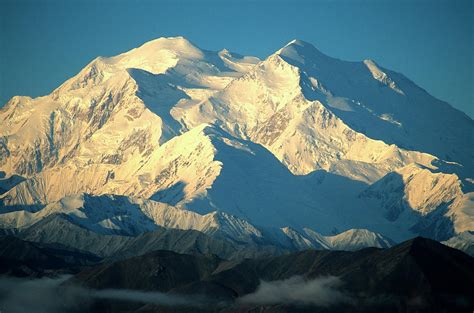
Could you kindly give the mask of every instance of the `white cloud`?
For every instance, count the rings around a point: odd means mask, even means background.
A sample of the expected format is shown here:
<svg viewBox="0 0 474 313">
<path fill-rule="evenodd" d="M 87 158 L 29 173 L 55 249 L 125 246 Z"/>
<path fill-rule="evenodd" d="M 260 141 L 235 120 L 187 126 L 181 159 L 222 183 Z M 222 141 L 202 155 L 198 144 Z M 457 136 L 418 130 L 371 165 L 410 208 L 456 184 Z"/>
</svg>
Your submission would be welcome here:
<svg viewBox="0 0 474 313">
<path fill-rule="evenodd" d="M 338 290 L 342 283 L 339 278 L 332 276 L 318 278 L 310 280 L 306 280 L 300 276 L 294 276 L 288 279 L 275 281 L 261 281 L 261 283 L 255 292 L 241 297 L 238 301 L 243 304 L 307 304 L 321 306 L 328 306 L 337 303 L 348 302 L 352 299 Z"/>
<path fill-rule="evenodd" d="M 77 312 L 77 307 L 85 312 L 94 299 L 102 299 L 128 301 L 143 303 L 150 303 L 168 306 L 199 306 L 204 305 L 211 300 L 203 297 L 192 295 L 175 295 L 158 292 L 148 292 L 135 290 L 117 289 L 110 289 L 100 290 L 88 289 L 75 286 L 65 286 L 61 284 L 67 280 L 70 276 L 66 275 L 58 278 L 24 279 L 5 277 L 0 278 L 0 312 L 17 313 L 54 313 Z"/>
</svg>

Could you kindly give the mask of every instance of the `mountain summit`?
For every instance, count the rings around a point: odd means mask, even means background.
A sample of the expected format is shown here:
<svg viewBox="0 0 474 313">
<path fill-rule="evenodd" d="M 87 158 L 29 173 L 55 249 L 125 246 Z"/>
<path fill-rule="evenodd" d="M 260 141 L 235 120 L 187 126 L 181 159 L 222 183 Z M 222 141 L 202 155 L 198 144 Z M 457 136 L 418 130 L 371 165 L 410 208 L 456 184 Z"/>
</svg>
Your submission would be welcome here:
<svg viewBox="0 0 474 313">
<path fill-rule="evenodd" d="M 8 232 L 29 234 L 31 240 L 47 240 L 33 229 L 42 226 L 38 222 L 60 216 L 66 222 L 102 236 L 135 236 L 162 228 L 191 229 L 239 243 L 270 244 L 286 248 L 345 248 L 383 246 L 421 235 L 469 249 L 474 228 L 474 150 L 474 122 L 466 115 L 430 95 L 401 74 L 384 68 L 373 61 L 349 62 L 327 56 L 308 43 L 295 39 L 264 60 L 224 50 L 218 52 L 201 49 L 182 37 L 156 39 L 115 57 L 99 57 L 47 96 L 37 98 L 13 97 L 0 111 L 0 224 Z"/>
</svg>

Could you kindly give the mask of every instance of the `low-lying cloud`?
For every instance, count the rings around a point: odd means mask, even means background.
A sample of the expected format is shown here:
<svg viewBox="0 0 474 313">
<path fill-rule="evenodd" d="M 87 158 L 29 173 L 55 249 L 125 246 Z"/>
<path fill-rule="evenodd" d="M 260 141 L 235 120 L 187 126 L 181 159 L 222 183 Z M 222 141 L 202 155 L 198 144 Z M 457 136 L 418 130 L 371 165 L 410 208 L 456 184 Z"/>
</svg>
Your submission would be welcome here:
<svg viewBox="0 0 474 313">
<path fill-rule="evenodd" d="M 0 312 L 17 313 L 65 313 L 86 312 L 90 305 L 96 300 L 111 300 L 128 301 L 146 304 L 150 303 L 165 306 L 220 306 L 231 305 L 231 303 L 219 303 L 212 299 L 195 295 L 179 295 L 155 292 L 119 289 L 108 289 L 100 290 L 88 289 L 75 286 L 60 285 L 71 276 L 62 276 L 58 278 L 22 279 L 7 277 L 0 277 Z M 302 304 L 324 306 L 352 301 L 349 297 L 339 290 L 342 283 L 337 277 L 322 277 L 311 280 L 307 280 L 300 276 L 295 276 L 288 279 L 268 282 L 263 280 L 255 292 L 244 296 L 238 299 L 235 304 L 240 305 L 257 304 L 261 305 L 270 304 Z"/>
<path fill-rule="evenodd" d="M 206 302 L 205 298 L 199 297 L 174 295 L 160 292 L 149 292 L 133 290 L 119 289 L 107 289 L 103 290 L 94 290 L 89 291 L 91 298 L 101 299 L 116 300 L 127 301 L 156 304 L 170 306 L 197 306 Z"/>
<path fill-rule="evenodd" d="M 80 301 L 81 295 L 77 290 L 68 290 L 58 297 L 58 286 L 68 278 L 68 276 L 64 276 L 54 279 L 50 278 L 32 279 L 24 279 L 5 277 L 0 278 L 0 311 L 11 313 L 28 313 L 32 312 L 41 313 L 52 313 L 67 312 L 69 308 L 73 308 Z"/>
<path fill-rule="evenodd" d="M 328 306 L 333 304 L 349 302 L 350 298 L 338 289 L 342 284 L 341 280 L 335 276 L 322 277 L 310 280 L 307 280 L 300 276 L 294 276 L 285 280 L 269 281 L 262 281 L 255 292 L 241 297 L 238 302 L 244 304 L 258 304 L 262 305 L 269 304 L 303 304 L 321 306 Z"/>
<path fill-rule="evenodd" d="M 209 301 L 202 297 L 196 296 L 187 296 L 175 295 L 158 292 L 149 292 L 133 290 L 117 289 L 110 289 L 100 290 L 88 289 L 75 286 L 62 286 L 60 285 L 71 276 L 66 275 L 58 278 L 24 279 L 5 277 L 0 277 L 0 312 L 17 313 L 59 313 L 86 312 L 88 307 L 96 299 L 128 301 L 142 303 L 146 304 L 149 303 L 166 306 L 201 306 Z"/>
</svg>

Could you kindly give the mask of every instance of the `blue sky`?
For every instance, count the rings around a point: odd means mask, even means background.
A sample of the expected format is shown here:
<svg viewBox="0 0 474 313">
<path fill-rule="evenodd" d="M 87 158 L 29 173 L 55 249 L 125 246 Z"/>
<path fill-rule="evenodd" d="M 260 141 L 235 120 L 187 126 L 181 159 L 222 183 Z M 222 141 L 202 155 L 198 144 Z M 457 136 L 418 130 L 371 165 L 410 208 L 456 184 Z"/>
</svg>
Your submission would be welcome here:
<svg viewBox="0 0 474 313">
<path fill-rule="evenodd" d="M 38 96 L 47 94 L 77 72 L 96 56 L 110 56 L 126 51 L 154 38 L 183 35 L 201 48 L 213 50 L 227 49 L 244 54 L 266 57 L 294 38 L 311 42 L 321 51 L 331 56 L 349 60 L 373 59 L 382 66 L 401 72 L 432 94 L 474 117 L 474 9 L 472 0 L 404 0 L 327 0 L 321 1 L 275 0 L 167 1 L 135 0 L 131 1 L 23 0 L 0 0 L 0 106 L 14 95 Z"/>
</svg>

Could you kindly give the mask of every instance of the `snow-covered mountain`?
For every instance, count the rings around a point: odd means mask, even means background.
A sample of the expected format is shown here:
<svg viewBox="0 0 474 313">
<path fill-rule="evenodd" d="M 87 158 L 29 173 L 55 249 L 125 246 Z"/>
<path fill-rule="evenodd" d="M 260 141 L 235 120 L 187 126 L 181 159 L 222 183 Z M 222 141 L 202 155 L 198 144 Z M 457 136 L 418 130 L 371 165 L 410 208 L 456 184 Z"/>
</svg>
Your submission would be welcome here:
<svg viewBox="0 0 474 313">
<path fill-rule="evenodd" d="M 88 238 L 80 239 L 76 242 L 65 241 L 55 236 L 55 230 L 48 225 L 52 222 L 43 223 L 43 221 L 60 218 L 62 222 L 62 228 L 69 228 L 69 237 L 78 232 L 77 227 L 96 234 L 108 236 L 105 242 L 110 241 L 110 235 L 127 236 L 137 236 L 162 229 L 195 230 L 217 239 L 224 240 L 237 245 L 247 245 L 251 247 L 277 247 L 288 251 L 312 248 L 351 250 L 368 246 L 381 247 L 390 247 L 393 242 L 379 234 L 373 233 L 366 230 L 352 230 L 333 236 L 324 236 L 311 229 L 305 228 L 302 233 L 288 227 L 281 228 L 273 227 L 268 227 L 260 229 L 245 220 L 221 211 L 216 211 L 206 214 L 201 214 L 151 200 L 129 198 L 124 196 L 110 195 L 93 196 L 88 194 L 81 194 L 68 196 L 57 202 L 53 202 L 36 212 L 24 210 L 8 212 L 1 215 L 0 225 L 3 230 L 9 233 L 18 234 L 31 240 L 50 242 L 50 235 L 44 237 L 45 232 L 51 233 L 56 243 L 64 244 L 80 249 L 87 249 Z M 125 244 L 130 244 L 122 239 L 116 239 L 113 252 L 115 252 Z M 89 247 L 90 252 L 96 253 L 97 249 Z M 93 236 L 95 241 L 101 236 Z"/>
<path fill-rule="evenodd" d="M 37 98 L 13 97 L 0 111 L 0 172 L 0 225 L 18 232 L 56 214 L 66 217 L 69 222 L 99 234 L 135 236 L 163 227 L 197 231 L 227 240 L 257 244 L 261 242 L 300 249 L 306 248 L 352 249 L 367 246 L 385 247 L 420 234 L 439 240 L 472 238 L 463 234 L 474 230 L 474 122 L 468 116 L 431 96 L 402 75 L 383 68 L 372 61 L 348 62 L 326 56 L 309 43 L 295 40 L 262 61 L 227 51 L 213 52 L 200 49 L 182 37 L 157 39 L 116 57 L 99 57 L 49 95 Z"/>
</svg>

